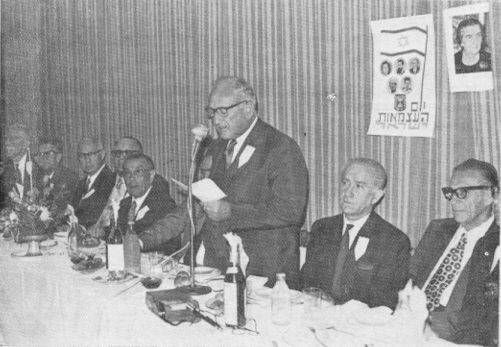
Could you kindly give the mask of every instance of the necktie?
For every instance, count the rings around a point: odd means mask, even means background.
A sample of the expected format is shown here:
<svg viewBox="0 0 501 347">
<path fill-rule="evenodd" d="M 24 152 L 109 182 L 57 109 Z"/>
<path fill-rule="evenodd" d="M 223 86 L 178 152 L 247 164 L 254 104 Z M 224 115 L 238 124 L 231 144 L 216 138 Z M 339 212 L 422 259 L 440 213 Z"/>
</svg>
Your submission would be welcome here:
<svg viewBox="0 0 501 347">
<path fill-rule="evenodd" d="M 234 149 L 235 146 L 237 142 L 235 139 L 230 139 L 230 140 L 227 145 L 225 152 L 226 158 L 226 168 L 227 168 L 231 165 L 233 157 Z"/>
<path fill-rule="evenodd" d="M 44 188 L 48 188 L 49 187 L 51 182 L 51 178 L 50 175 L 44 175 L 43 180 Z"/>
<path fill-rule="evenodd" d="M 128 222 L 134 222 L 135 220 L 136 214 L 137 202 L 134 200 L 133 200 L 130 207 L 128 215 Z"/>
<path fill-rule="evenodd" d="M 351 224 L 347 224 L 341 240 L 340 248 L 338 254 L 336 261 L 333 282 L 333 292 L 336 297 L 342 297 L 344 294 L 341 284 L 343 268 L 346 261 L 349 250 L 349 230 L 355 225 Z"/>
<path fill-rule="evenodd" d="M 450 249 L 428 284 L 425 289 L 425 292 L 427 300 L 427 308 L 431 311 L 440 305 L 440 299 L 443 292 L 454 279 L 461 267 L 465 246 L 467 241 L 466 232 L 464 232 L 456 246 Z"/>
</svg>

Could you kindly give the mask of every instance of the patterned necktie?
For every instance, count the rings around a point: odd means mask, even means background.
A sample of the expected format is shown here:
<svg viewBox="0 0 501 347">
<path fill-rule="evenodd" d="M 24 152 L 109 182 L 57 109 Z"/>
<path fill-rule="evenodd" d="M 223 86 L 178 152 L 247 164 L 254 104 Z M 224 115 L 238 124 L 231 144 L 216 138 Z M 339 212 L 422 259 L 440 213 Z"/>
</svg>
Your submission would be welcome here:
<svg viewBox="0 0 501 347">
<path fill-rule="evenodd" d="M 355 225 L 352 224 L 347 224 L 341 240 L 341 243 L 337 258 L 336 260 L 335 269 L 333 280 L 333 292 L 336 297 L 342 297 L 344 293 L 341 286 L 342 274 L 343 270 L 349 251 L 349 233 L 350 229 Z"/>
<path fill-rule="evenodd" d="M 134 222 L 135 220 L 136 214 L 137 202 L 134 200 L 133 200 L 130 207 L 128 214 L 128 222 Z"/>
<path fill-rule="evenodd" d="M 225 152 L 226 158 L 226 168 L 229 168 L 230 164 L 231 165 L 233 158 L 234 149 L 237 142 L 235 139 L 230 139 L 230 140 L 227 145 Z"/>
<path fill-rule="evenodd" d="M 427 300 L 427 308 L 431 311 L 440 306 L 440 302 L 441 296 L 444 291 L 454 279 L 461 267 L 465 246 L 467 241 L 466 232 L 464 232 L 456 246 L 450 249 L 428 284 L 425 289 L 425 292 Z"/>
</svg>

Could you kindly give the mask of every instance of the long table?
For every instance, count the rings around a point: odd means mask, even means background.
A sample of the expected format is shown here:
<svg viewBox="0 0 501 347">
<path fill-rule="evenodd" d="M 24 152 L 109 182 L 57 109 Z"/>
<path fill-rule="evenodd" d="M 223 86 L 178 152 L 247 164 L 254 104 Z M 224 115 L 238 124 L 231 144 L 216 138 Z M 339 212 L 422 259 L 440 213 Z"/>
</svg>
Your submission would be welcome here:
<svg viewBox="0 0 501 347">
<path fill-rule="evenodd" d="M 11 252 L 26 249 L 26 245 L 19 245 L 11 241 L 0 240 L 0 331 L 6 345 L 23 346 L 29 345 L 46 346 L 77 345 L 82 346 L 108 346 L 112 345 L 139 346 L 323 346 L 309 327 L 310 318 L 301 305 L 293 305 L 290 324 L 282 327 L 271 323 L 270 307 L 265 305 L 247 305 L 247 319 L 255 321 L 258 334 L 229 329 L 219 330 L 203 321 L 192 325 L 185 323 L 175 327 L 168 324 L 150 312 L 145 303 L 145 288 L 140 284 L 117 296 L 129 283 L 114 285 L 102 284 L 91 279 L 99 273 L 85 275 L 71 269 L 71 263 L 62 243 L 44 253 L 43 257 L 12 257 Z M 364 340 L 351 335 L 329 331 L 328 345 L 364 345 Z M 215 293 L 197 297 L 202 307 Z M 159 289 L 173 288 L 172 280 L 165 279 Z M 444 341 L 434 339 L 433 345 L 449 345 Z"/>
</svg>

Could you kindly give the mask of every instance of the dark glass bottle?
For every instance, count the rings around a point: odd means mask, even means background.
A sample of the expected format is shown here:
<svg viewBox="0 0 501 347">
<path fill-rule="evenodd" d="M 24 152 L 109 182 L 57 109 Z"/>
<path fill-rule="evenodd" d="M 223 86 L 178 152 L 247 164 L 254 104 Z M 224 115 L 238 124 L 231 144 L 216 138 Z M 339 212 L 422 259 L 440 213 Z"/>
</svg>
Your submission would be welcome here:
<svg viewBox="0 0 501 347">
<path fill-rule="evenodd" d="M 224 316 L 226 325 L 242 327 L 246 325 L 245 308 L 246 299 L 245 296 L 245 277 L 237 261 L 232 261 L 230 266 L 227 270 L 224 281 Z"/>
<path fill-rule="evenodd" d="M 106 263 L 108 271 L 124 271 L 124 252 L 123 237 L 121 232 L 117 226 L 114 217 L 112 213 L 110 220 L 110 225 L 108 228 L 108 236 L 106 242 Z"/>
</svg>

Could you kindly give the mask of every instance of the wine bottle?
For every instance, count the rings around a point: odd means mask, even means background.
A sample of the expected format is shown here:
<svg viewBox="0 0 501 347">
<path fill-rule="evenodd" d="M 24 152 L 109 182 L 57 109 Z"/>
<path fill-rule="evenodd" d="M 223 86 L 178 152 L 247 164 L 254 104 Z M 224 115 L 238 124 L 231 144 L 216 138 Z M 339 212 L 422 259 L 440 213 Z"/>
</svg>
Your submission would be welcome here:
<svg viewBox="0 0 501 347">
<path fill-rule="evenodd" d="M 139 241 L 138 236 L 134 230 L 134 221 L 128 221 L 127 231 L 124 240 L 124 252 L 125 270 L 135 273 L 141 273 L 141 258 Z"/>
<path fill-rule="evenodd" d="M 224 281 L 224 316 L 226 325 L 229 326 L 240 327 L 245 326 L 246 322 L 245 311 L 245 278 L 241 269 L 237 261 L 232 261 L 230 266 L 227 270 Z"/>
<path fill-rule="evenodd" d="M 113 213 L 110 218 L 110 223 L 109 232 L 106 244 L 106 259 L 107 269 L 110 271 L 124 271 L 124 252 L 123 237 L 121 232 L 117 226 L 115 221 Z"/>
</svg>

